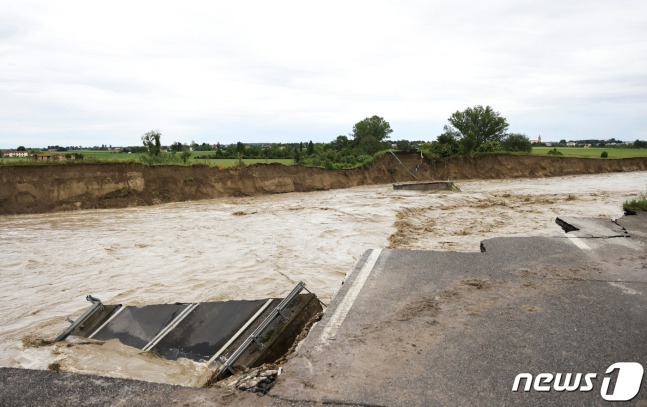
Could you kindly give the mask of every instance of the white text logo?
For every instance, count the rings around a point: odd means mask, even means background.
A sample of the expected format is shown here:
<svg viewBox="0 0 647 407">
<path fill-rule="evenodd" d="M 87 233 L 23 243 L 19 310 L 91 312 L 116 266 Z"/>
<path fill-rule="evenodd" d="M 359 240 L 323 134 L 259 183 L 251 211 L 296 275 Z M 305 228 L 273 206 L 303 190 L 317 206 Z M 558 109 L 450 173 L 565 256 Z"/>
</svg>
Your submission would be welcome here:
<svg viewBox="0 0 647 407">
<path fill-rule="evenodd" d="M 514 378 L 512 391 L 518 391 L 524 378 L 525 380 L 523 391 L 528 392 L 532 389 L 539 392 L 548 392 L 552 389 L 558 392 L 566 391 L 570 392 L 578 390 L 582 392 L 587 392 L 593 390 L 594 386 L 593 382 L 597 377 L 597 373 L 589 373 L 585 374 L 579 373 L 557 373 L 554 375 L 551 373 L 543 373 L 537 374 L 533 379 L 533 375 L 529 373 L 521 373 Z M 608 375 L 618 369 L 618 374 L 612 392 L 608 393 L 611 386 L 611 377 L 606 376 L 603 378 L 600 393 L 602 398 L 608 401 L 628 401 L 634 398 L 639 392 L 642 381 L 644 370 L 641 364 L 634 362 L 617 362 L 608 367 L 605 373 Z"/>
</svg>

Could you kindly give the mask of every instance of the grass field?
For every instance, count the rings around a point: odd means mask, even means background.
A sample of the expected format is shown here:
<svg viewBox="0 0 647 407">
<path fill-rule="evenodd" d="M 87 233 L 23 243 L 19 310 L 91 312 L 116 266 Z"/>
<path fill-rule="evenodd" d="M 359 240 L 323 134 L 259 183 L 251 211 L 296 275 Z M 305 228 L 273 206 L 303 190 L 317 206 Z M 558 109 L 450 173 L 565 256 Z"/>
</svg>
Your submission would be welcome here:
<svg viewBox="0 0 647 407">
<path fill-rule="evenodd" d="M 580 147 L 533 147 L 531 154 L 536 155 L 548 155 L 548 152 L 555 148 L 565 156 L 599 158 L 604 150 L 608 153 L 608 158 L 622 158 L 647 157 L 647 149 L 623 148 L 615 148 L 593 147 L 588 148 Z"/>
<path fill-rule="evenodd" d="M 608 153 L 607 159 L 622 158 L 647 157 L 647 149 L 621 148 L 611 148 L 593 147 L 589 148 L 577 147 L 533 147 L 531 154 L 538 155 L 549 156 L 548 152 L 555 148 L 563 154 L 560 156 L 573 157 L 599 158 L 604 150 Z M 140 157 L 145 153 L 120 153 L 108 151 L 98 151 L 80 150 L 78 151 L 69 151 L 61 154 L 74 153 L 78 153 L 82 154 L 84 158 L 80 163 L 107 162 L 141 162 Z M 210 166 L 217 166 L 229 168 L 237 166 L 240 160 L 236 159 L 198 159 L 193 157 L 213 154 L 216 152 L 206 152 L 198 151 L 192 152 L 192 156 L 188 161 L 187 165 L 198 164 L 202 164 Z M 244 165 L 250 165 L 260 163 L 279 163 L 285 165 L 294 165 L 294 159 L 243 159 Z M 14 164 L 29 165 L 34 164 L 34 160 L 22 158 L 4 158 L 0 160 L 0 164 Z M 42 164 L 58 164 L 55 162 L 49 163 L 39 163 Z M 175 164 L 180 164 L 179 156 Z"/>
<path fill-rule="evenodd" d="M 71 153 L 78 153 L 82 154 L 85 160 L 110 161 L 138 161 L 141 154 L 139 153 L 120 153 L 108 151 L 103 151 L 73 150 L 75 151 L 70 150 L 62 154 Z"/>
<path fill-rule="evenodd" d="M 195 164 L 205 164 L 211 166 L 216 166 L 233 167 L 238 165 L 238 159 L 191 159 L 190 163 Z M 244 165 L 250 165 L 260 163 L 266 164 L 273 163 L 279 163 L 285 165 L 294 165 L 294 159 L 243 159 Z"/>
<path fill-rule="evenodd" d="M 141 162 L 140 157 L 145 153 L 120 153 L 107 151 L 71 150 L 61 154 L 66 154 L 79 153 L 83 155 L 83 160 L 81 163 L 106 162 Z M 227 168 L 236 166 L 240 163 L 238 159 L 197 159 L 192 157 L 213 154 L 216 152 L 205 152 L 199 151 L 192 153 L 192 156 L 188 161 L 187 165 L 198 164 L 203 164 L 213 166 L 225 167 Z M 250 165 L 260 163 L 279 163 L 285 165 L 294 165 L 294 159 L 262 159 L 243 159 L 244 165 Z M 2 164 L 34 164 L 34 160 L 23 158 L 8 158 L 0 160 Z M 56 164 L 61 162 L 52 162 L 46 164 Z M 180 164 L 178 154 L 178 162 L 174 164 Z"/>
<path fill-rule="evenodd" d="M 140 157 L 144 153 L 119 153 L 107 151 L 69 151 L 69 153 L 77 152 L 83 154 L 84 160 L 111 161 L 117 160 L 120 161 L 139 161 Z M 215 151 L 194 151 L 188 162 L 189 165 L 194 164 L 203 164 L 211 166 L 217 166 L 232 167 L 238 165 L 238 159 L 197 159 L 193 157 L 215 154 Z M 294 164 L 294 159 L 243 159 L 244 165 L 250 165 L 258 163 L 280 163 L 286 165 L 290 165 Z"/>
</svg>

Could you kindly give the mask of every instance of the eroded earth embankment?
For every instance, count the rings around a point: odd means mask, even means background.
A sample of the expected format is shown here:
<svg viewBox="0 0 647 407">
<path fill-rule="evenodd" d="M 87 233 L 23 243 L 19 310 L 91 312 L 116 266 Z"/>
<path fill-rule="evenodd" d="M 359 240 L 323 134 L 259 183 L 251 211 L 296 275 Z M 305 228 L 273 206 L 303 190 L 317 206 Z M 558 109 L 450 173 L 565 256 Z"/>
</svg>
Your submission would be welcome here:
<svg viewBox="0 0 647 407">
<path fill-rule="evenodd" d="M 276 164 L 260 164 L 238 169 L 221 170 L 216 167 L 201 166 L 147 166 L 135 163 L 123 163 L 68 165 L 0 166 L 0 215 L 12 214 L 43 213 L 76 209 L 117 208 L 231 196 L 248 196 L 278 193 L 311 191 L 414 180 L 408 169 L 420 180 L 442 180 L 450 178 L 455 180 L 542 177 L 647 170 L 647 158 L 639 158 L 611 160 L 583 158 L 498 155 L 470 158 L 427 160 L 415 154 L 397 154 L 403 166 L 390 153 L 366 168 L 347 170 L 333 170 Z"/>
</svg>

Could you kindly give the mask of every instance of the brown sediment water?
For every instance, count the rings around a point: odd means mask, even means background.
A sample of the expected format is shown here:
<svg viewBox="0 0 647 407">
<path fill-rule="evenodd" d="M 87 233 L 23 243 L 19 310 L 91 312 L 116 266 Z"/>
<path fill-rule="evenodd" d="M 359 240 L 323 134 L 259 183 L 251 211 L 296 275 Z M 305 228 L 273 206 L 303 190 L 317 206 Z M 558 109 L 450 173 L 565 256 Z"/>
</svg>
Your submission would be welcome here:
<svg viewBox="0 0 647 407">
<path fill-rule="evenodd" d="M 72 339 L 51 346 L 41 340 L 50 340 L 67 327 L 66 316 L 74 318 L 90 305 L 84 298 L 89 293 L 107 303 L 144 304 L 266 298 L 284 296 L 301 280 L 327 304 L 364 250 L 384 247 L 410 249 L 467 251 L 478 252 L 480 240 L 500 236 L 555 236 L 563 233 L 554 218 L 559 215 L 613 218 L 622 216 L 622 202 L 647 190 L 647 172 L 634 172 L 564 177 L 456 182 L 463 192 L 430 192 L 394 190 L 390 184 L 336 190 L 236 198 L 227 198 L 122 209 L 94 210 L 0 217 L 0 365 L 42 369 L 55 365 L 57 369 L 196 386 L 208 375 L 204 366 L 187 360 L 170 362 L 111 341 L 104 343 Z"/>
</svg>

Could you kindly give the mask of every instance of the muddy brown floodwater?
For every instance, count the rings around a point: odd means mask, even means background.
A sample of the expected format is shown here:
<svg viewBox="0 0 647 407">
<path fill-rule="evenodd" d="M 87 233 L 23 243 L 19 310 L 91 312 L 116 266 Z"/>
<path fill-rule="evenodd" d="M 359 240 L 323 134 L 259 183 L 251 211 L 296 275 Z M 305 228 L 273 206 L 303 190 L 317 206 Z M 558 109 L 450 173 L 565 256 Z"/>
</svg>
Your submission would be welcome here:
<svg viewBox="0 0 647 407">
<path fill-rule="evenodd" d="M 0 217 L 0 366 L 73 371 L 196 386 L 208 375 L 203 365 L 187 360 L 170 362 L 111 341 L 105 343 L 71 339 L 55 345 L 44 345 L 68 326 L 65 317 L 75 318 L 90 304 L 83 299 L 89 293 L 106 303 L 143 304 L 268 298 L 285 295 L 301 280 L 327 304 L 363 251 L 372 248 L 478 251 L 482 239 L 500 236 L 551 236 L 563 234 L 554 219 L 559 215 L 613 218 L 622 216 L 622 202 L 647 190 L 647 172 L 637 172 L 549 178 L 457 182 L 462 193 L 435 193 L 395 190 L 389 185 L 358 187 L 349 189 L 240 198 L 228 198 L 114 210 L 97 210 Z"/>
</svg>

